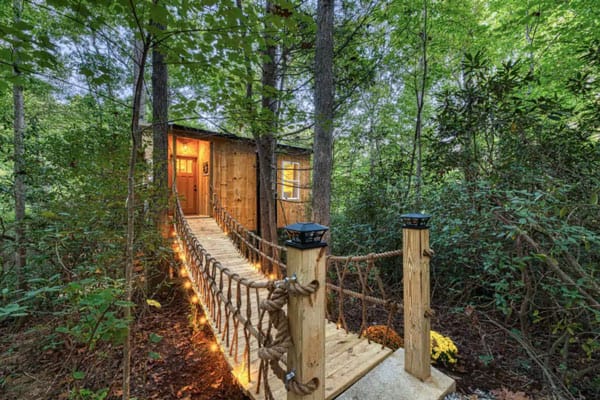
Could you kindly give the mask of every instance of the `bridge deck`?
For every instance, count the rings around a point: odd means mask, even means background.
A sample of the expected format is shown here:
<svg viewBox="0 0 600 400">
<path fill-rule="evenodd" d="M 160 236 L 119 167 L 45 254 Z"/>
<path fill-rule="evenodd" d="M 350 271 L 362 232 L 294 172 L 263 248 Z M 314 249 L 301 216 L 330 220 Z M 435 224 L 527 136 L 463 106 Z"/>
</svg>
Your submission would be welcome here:
<svg viewBox="0 0 600 400">
<path fill-rule="evenodd" d="M 326 322 L 326 376 L 325 387 L 326 399 L 334 398 L 376 366 L 392 352 L 388 349 L 359 337 L 355 334 L 347 334 L 344 330 L 336 328 L 335 324 Z M 266 278 L 259 272 L 242 257 L 227 236 L 212 218 L 187 216 L 188 223 L 203 247 L 223 265 L 247 279 L 260 281 Z M 250 344 L 250 379 L 247 378 L 247 365 L 244 361 L 244 329 L 228 329 L 227 335 L 217 331 L 213 325 L 216 337 L 234 373 L 249 396 L 255 399 L 265 398 L 261 381 L 259 395 L 257 391 L 259 362 L 257 355 L 258 343 L 251 335 Z M 241 303 L 241 315 L 250 315 L 253 324 L 258 324 L 259 316 L 256 310 L 256 303 L 267 296 L 267 290 L 258 290 L 250 295 L 243 294 L 239 296 Z M 275 399 L 280 400 L 287 398 L 283 383 L 274 376 L 269 376 L 269 383 Z M 223 306 L 220 302 L 221 312 L 226 314 Z M 227 288 L 228 281 L 222 287 Z"/>
</svg>

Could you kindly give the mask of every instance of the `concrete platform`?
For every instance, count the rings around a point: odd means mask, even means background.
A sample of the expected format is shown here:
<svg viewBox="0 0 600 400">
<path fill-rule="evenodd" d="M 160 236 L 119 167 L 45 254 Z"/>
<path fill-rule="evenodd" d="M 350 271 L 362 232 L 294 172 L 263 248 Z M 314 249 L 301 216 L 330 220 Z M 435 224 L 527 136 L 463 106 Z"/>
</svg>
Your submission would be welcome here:
<svg viewBox="0 0 600 400">
<path fill-rule="evenodd" d="M 335 399 L 338 400 L 441 400 L 448 394 L 455 391 L 455 381 L 432 367 L 430 380 L 423 382 L 404 371 L 404 349 L 400 348 Z"/>
</svg>

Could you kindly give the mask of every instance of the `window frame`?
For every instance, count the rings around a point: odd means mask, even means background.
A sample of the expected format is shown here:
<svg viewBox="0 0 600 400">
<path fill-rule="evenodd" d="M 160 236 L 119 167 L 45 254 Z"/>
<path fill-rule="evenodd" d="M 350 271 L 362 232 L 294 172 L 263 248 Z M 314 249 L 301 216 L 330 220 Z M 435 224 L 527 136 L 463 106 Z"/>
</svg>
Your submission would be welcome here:
<svg viewBox="0 0 600 400">
<path fill-rule="evenodd" d="M 300 162 L 296 161 L 282 160 L 281 163 L 281 190 L 280 195 L 282 200 L 289 201 L 296 201 L 300 200 Z M 292 170 L 294 179 L 286 179 L 286 172 Z M 289 192 L 291 187 L 291 196 L 286 196 L 286 191 Z"/>
</svg>

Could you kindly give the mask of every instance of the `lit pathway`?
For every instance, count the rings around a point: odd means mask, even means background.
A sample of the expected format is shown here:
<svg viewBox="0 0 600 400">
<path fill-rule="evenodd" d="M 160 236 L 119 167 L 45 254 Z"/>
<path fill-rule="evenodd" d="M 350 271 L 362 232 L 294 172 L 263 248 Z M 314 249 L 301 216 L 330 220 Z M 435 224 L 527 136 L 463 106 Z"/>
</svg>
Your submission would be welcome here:
<svg viewBox="0 0 600 400">
<path fill-rule="evenodd" d="M 364 338 L 360 338 L 355 334 L 347 334 L 344 330 L 336 328 L 335 324 L 328 322 L 326 326 L 326 376 L 325 387 L 326 399 L 332 399 L 344 391 L 392 353 L 392 351 Z M 188 216 L 187 220 L 194 234 L 205 249 L 225 267 L 250 280 L 262 281 L 266 278 L 260 273 L 241 256 L 233 244 L 212 218 Z M 259 361 L 257 353 L 258 347 L 257 340 L 250 336 L 250 350 L 251 378 L 248 382 L 244 357 L 244 329 L 228 329 L 228 335 L 224 335 L 220 332 L 215 332 L 215 336 L 220 343 L 222 350 L 233 370 L 234 375 L 238 378 L 248 395 L 255 399 L 264 399 L 264 393 L 261 382 L 260 394 L 256 394 Z M 259 316 L 256 311 L 256 303 L 267 296 L 267 290 L 257 290 L 248 294 L 244 293 L 240 296 L 240 314 L 246 316 L 248 311 L 248 305 L 250 302 L 250 319 L 253 325 L 258 325 Z M 286 392 L 283 383 L 271 374 L 269 381 L 275 400 L 285 400 Z M 220 301 L 221 313 L 225 314 L 224 307 Z M 225 277 L 224 291 L 228 285 L 227 277 Z"/>
</svg>

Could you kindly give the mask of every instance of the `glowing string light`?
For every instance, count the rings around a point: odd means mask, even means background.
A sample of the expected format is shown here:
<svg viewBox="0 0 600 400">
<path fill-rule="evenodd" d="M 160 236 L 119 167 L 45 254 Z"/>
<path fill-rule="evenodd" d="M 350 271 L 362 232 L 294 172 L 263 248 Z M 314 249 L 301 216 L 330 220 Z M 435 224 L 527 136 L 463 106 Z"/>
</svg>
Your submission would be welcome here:
<svg viewBox="0 0 600 400">
<path fill-rule="evenodd" d="M 249 385 L 248 372 L 245 363 L 235 367 L 232 371 L 232 374 L 241 386 L 246 387 Z"/>
</svg>

